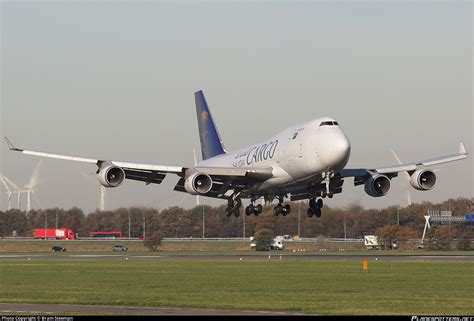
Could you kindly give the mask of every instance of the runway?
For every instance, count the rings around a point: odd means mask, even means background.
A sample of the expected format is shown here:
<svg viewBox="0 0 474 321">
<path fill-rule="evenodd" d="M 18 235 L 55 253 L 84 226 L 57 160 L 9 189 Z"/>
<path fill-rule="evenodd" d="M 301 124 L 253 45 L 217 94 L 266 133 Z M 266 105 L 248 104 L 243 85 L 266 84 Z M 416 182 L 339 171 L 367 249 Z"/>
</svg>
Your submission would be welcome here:
<svg viewBox="0 0 474 321">
<path fill-rule="evenodd" d="M 215 254 L 211 255 L 123 255 L 78 255 L 72 254 L 68 255 L 60 254 L 45 254 L 25 255 L 21 254 L 15 255 L 0 255 L 0 260 L 9 260 L 7 259 L 20 260 L 88 260 L 92 259 L 97 260 L 231 260 L 244 260 L 248 261 L 263 260 L 312 260 L 316 261 L 321 260 L 375 260 L 406 260 L 410 261 L 431 260 L 444 260 L 448 261 L 457 260 L 474 260 L 474 255 L 389 255 L 385 254 L 379 255 L 333 255 L 329 254 L 313 255 L 288 255 L 272 253 L 268 255 L 219 255 Z"/>
<path fill-rule="evenodd" d="M 227 310 L 205 309 L 171 308 L 145 307 L 119 306 L 87 305 L 65 304 L 29 304 L 7 303 L 0 303 L 0 314 L 51 314 L 55 315 L 62 314 L 105 315 L 182 315 L 210 316 L 215 315 L 226 315 L 247 316 L 256 315 L 260 316 L 265 315 L 271 316 L 286 315 L 302 315 L 297 313 L 265 311 L 241 311 Z"/>
</svg>

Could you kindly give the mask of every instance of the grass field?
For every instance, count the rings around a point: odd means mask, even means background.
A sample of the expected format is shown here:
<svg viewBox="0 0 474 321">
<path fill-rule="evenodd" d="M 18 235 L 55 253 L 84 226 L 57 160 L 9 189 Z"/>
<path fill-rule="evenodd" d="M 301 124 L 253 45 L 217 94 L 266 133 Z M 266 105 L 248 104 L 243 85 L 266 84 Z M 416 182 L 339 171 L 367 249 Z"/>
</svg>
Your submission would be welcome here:
<svg viewBox="0 0 474 321">
<path fill-rule="evenodd" d="M 294 311 L 312 314 L 352 314 L 459 315 L 474 314 L 474 301 L 473 262 L 466 261 L 370 261 L 369 271 L 363 272 L 361 261 L 314 261 L 294 260 L 288 261 L 190 260 L 78 260 L 36 260 L 0 260 L 0 302 L 35 303 L 60 303 L 204 308 L 248 310 L 263 310 Z"/>
</svg>

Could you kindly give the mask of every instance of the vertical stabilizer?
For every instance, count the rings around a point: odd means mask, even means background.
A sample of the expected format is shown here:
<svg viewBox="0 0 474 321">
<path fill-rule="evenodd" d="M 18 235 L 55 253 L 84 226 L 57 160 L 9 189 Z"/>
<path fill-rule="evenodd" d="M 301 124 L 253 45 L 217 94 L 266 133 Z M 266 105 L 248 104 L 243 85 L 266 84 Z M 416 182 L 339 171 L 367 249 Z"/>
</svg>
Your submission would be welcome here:
<svg viewBox="0 0 474 321">
<path fill-rule="evenodd" d="M 198 124 L 202 155 L 202 159 L 205 160 L 221 154 L 225 154 L 225 149 L 222 142 L 214 122 L 206 101 L 204 95 L 202 91 L 198 91 L 194 93 L 195 99 L 196 108 Z"/>
</svg>

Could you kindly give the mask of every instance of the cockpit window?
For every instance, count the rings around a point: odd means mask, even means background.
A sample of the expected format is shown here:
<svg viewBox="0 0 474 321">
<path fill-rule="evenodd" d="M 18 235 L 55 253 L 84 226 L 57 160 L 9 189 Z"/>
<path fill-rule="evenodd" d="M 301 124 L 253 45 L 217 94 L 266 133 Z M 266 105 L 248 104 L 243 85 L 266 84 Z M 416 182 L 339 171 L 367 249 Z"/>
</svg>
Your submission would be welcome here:
<svg viewBox="0 0 474 321">
<path fill-rule="evenodd" d="M 332 126 L 337 125 L 339 124 L 335 121 L 324 121 L 326 122 L 321 122 L 319 126 L 319 127 L 324 126 Z"/>
</svg>

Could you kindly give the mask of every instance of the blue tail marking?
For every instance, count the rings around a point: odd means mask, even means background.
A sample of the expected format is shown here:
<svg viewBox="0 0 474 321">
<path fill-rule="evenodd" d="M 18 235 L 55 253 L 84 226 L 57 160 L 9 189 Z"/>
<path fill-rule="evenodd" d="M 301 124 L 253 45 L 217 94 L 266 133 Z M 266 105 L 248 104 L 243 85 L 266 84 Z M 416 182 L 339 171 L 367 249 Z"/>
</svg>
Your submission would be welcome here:
<svg viewBox="0 0 474 321">
<path fill-rule="evenodd" d="M 221 140 L 217 129 L 214 122 L 206 101 L 202 90 L 194 92 L 196 108 L 199 132 L 201 145 L 202 155 L 202 159 L 205 160 L 213 157 L 218 155 L 225 154 L 225 149 Z"/>
</svg>

